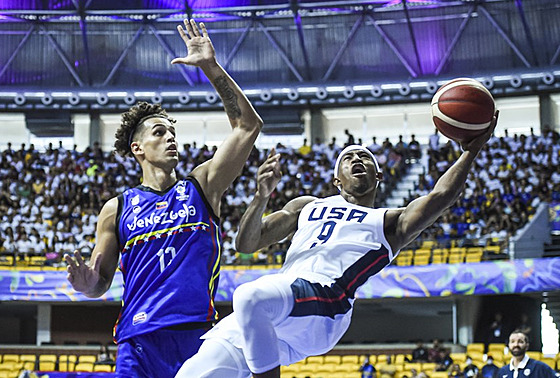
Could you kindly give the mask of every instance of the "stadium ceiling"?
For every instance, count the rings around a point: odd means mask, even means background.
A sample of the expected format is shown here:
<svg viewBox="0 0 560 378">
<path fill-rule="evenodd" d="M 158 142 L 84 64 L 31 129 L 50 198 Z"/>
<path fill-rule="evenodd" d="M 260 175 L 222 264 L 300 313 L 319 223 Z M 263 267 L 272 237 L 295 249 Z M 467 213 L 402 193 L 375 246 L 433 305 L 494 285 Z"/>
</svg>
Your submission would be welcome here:
<svg viewBox="0 0 560 378">
<path fill-rule="evenodd" d="M 359 1 L 231 0 L 134 0 L 130 1 L 86 0 L 0 0 L 0 107 L 7 110 L 52 108 L 87 109 L 93 108 L 116 109 L 126 108 L 138 100 L 156 101 L 173 108 L 211 109 L 219 106 L 219 100 L 204 76 L 197 68 L 169 65 L 170 59 L 185 54 L 185 48 L 175 29 L 184 18 L 191 17 L 206 23 L 220 62 L 241 85 L 258 106 L 348 105 L 405 101 L 428 101 L 440 84 L 454 77 L 465 76 L 478 78 L 497 96 L 560 91 L 560 2 L 556 0 L 382 0 Z"/>
</svg>

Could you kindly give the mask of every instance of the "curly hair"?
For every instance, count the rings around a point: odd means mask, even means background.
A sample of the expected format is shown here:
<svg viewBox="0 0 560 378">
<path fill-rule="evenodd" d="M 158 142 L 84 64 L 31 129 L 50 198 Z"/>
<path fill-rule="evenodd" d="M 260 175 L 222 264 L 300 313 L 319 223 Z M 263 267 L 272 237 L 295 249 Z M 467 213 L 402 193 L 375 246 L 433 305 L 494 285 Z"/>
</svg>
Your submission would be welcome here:
<svg viewBox="0 0 560 378">
<path fill-rule="evenodd" d="M 132 138 L 138 127 L 147 117 L 156 116 L 160 116 L 167 119 L 173 123 L 176 121 L 169 116 L 161 106 L 161 104 L 151 104 L 147 102 L 139 102 L 121 115 L 121 124 L 115 135 L 116 139 L 115 144 L 114 142 L 115 151 L 122 156 L 133 156 L 130 146 Z"/>
</svg>

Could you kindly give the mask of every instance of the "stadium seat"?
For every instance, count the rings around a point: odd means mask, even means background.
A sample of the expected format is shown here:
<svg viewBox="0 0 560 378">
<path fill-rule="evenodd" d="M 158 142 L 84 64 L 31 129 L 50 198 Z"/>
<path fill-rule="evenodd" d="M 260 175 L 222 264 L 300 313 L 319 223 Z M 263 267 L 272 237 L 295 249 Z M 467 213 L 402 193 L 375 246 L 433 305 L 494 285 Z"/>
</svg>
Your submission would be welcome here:
<svg viewBox="0 0 560 378">
<path fill-rule="evenodd" d="M 59 371 L 68 372 L 74 371 L 75 365 L 77 361 L 77 356 L 73 355 L 61 355 L 59 356 L 58 369 Z"/>
<path fill-rule="evenodd" d="M 38 369 L 41 371 L 55 371 L 56 369 L 57 356 L 55 355 L 40 355 L 39 358 L 39 364 Z"/>
<path fill-rule="evenodd" d="M 306 358 L 306 364 L 323 364 L 324 362 L 324 356 L 311 356 Z"/>
<path fill-rule="evenodd" d="M 458 247 L 453 247 L 455 248 L 451 248 L 449 254 L 448 259 L 448 263 L 451 264 L 463 263 L 465 258 L 466 250 L 466 248 Z"/>
<path fill-rule="evenodd" d="M 411 250 L 402 250 L 399 254 L 396 259 L 396 265 L 399 266 L 408 266 L 412 265 L 413 251 Z"/>
<path fill-rule="evenodd" d="M 472 352 L 475 352 L 484 353 L 485 349 L 485 345 L 482 343 L 471 343 L 467 345 L 466 351 L 467 355 L 469 355 L 470 356 Z"/>
<path fill-rule="evenodd" d="M 81 363 L 94 363 L 97 361 L 97 357 L 94 355 L 80 355 L 78 359 L 78 362 Z"/>
<path fill-rule="evenodd" d="M 422 371 L 423 371 L 427 373 L 434 372 L 438 364 L 434 363 L 422 363 Z"/>
<path fill-rule="evenodd" d="M 454 353 L 450 353 L 450 357 L 451 357 L 454 363 L 460 364 L 465 362 L 466 358 L 466 353 L 461 353 L 458 352 Z"/>
<path fill-rule="evenodd" d="M 346 364 L 350 363 L 353 364 L 357 364 L 359 363 L 359 359 L 358 355 L 343 355 L 341 358 L 341 362 L 342 364 Z"/>
<path fill-rule="evenodd" d="M 77 364 L 76 363 L 74 370 L 74 371 L 79 372 L 92 372 L 93 370 L 93 366 L 94 364 L 90 362 L 81 362 Z"/>
<path fill-rule="evenodd" d="M 414 264 L 415 266 L 419 266 L 428 265 L 430 261 L 430 255 L 428 254 L 424 254 L 416 255 L 415 253 L 414 258 Z"/>
<path fill-rule="evenodd" d="M 465 262 L 469 263 L 473 263 L 480 262 L 482 258 L 483 253 L 483 249 L 478 247 L 474 247 L 472 248 L 467 248 L 465 258 Z"/>
<path fill-rule="evenodd" d="M 328 364 L 329 363 L 340 364 L 341 360 L 341 356 L 339 355 L 328 355 L 324 357 L 324 363 Z"/>
<path fill-rule="evenodd" d="M 542 352 L 534 351 L 527 351 L 526 354 L 531 358 L 537 360 L 541 360 L 543 358 L 543 354 Z"/>
<path fill-rule="evenodd" d="M 2 357 L 2 363 L 11 362 L 19 362 L 19 355 L 15 354 L 4 354 Z"/>
<path fill-rule="evenodd" d="M 112 372 L 113 370 L 111 365 L 105 364 L 94 364 L 93 369 L 94 372 Z"/>
<path fill-rule="evenodd" d="M 449 252 L 448 249 L 441 248 L 437 248 L 432 251 L 432 264 L 443 264 L 447 263 L 448 255 Z"/>
</svg>

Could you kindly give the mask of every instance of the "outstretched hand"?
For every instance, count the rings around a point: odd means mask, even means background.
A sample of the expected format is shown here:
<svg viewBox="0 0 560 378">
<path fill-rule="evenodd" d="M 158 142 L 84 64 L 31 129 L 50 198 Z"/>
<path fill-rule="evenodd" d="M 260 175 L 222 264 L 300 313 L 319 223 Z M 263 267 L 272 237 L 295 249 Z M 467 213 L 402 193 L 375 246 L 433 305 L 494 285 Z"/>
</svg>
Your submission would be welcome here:
<svg viewBox="0 0 560 378">
<path fill-rule="evenodd" d="M 257 181 L 257 190 L 258 194 L 264 197 L 269 197 L 276 187 L 282 176 L 280 165 L 280 154 L 276 152 L 274 148 L 272 148 L 265 162 L 260 166 L 258 170 Z"/>
<path fill-rule="evenodd" d="M 206 29 L 204 23 L 200 22 L 200 31 L 194 19 L 189 20 L 185 19 L 184 23 L 186 30 L 180 25 L 176 27 L 187 48 L 187 56 L 180 58 L 176 58 L 171 61 L 171 64 L 185 64 L 199 67 L 203 67 L 204 65 L 215 61 L 215 51 Z"/>
<path fill-rule="evenodd" d="M 465 143 L 461 143 L 461 146 L 464 151 L 469 151 L 478 152 L 491 137 L 497 125 L 498 118 L 499 114 L 499 110 L 496 110 L 495 114 L 489 127 L 486 133 L 483 134 L 470 141 Z"/>
<path fill-rule="evenodd" d="M 68 273 L 67 278 L 74 290 L 86 294 L 94 289 L 97 285 L 100 279 L 100 270 L 101 254 L 98 254 L 95 258 L 91 267 L 84 261 L 79 251 L 77 249 L 74 253 L 74 259 L 69 254 L 65 254 L 64 258 L 67 264 L 67 271 Z"/>
</svg>

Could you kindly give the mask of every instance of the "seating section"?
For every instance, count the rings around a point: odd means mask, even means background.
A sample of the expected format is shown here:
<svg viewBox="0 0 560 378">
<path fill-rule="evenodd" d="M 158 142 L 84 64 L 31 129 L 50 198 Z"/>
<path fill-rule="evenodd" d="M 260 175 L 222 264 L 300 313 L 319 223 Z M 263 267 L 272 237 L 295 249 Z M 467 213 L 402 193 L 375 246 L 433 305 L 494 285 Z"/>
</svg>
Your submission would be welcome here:
<svg viewBox="0 0 560 378">
<path fill-rule="evenodd" d="M 411 377 L 414 371 L 423 372 L 430 378 L 448 378 L 448 372 L 436 371 L 437 364 L 430 362 L 410 362 L 412 358 L 411 354 L 343 354 L 345 355 L 331 354 L 320 356 L 313 356 L 290 366 L 281 366 L 281 377 L 292 378 L 361 378 L 360 368 L 367 357 L 378 373 L 389 366 L 395 370 L 395 378 L 402 378 Z M 45 372 L 52 371 L 75 372 L 112 372 L 115 368 L 114 364 L 96 364 L 96 355 L 43 354 L 39 355 L 27 354 L 2 354 L 0 358 L 0 378 L 17 378 L 22 370 L 28 370 Z M 474 364 L 481 368 L 485 364 L 486 355 L 492 355 L 495 364 L 500 367 L 508 363 L 511 357 L 508 353 L 504 354 L 505 344 L 489 344 L 487 348 L 481 343 L 472 343 L 467 346 L 464 352 L 449 353 L 451 357 L 463 370 L 466 365 L 467 356 L 471 358 Z M 560 368 L 560 353 L 555 356 L 546 356 L 539 352 L 532 351 L 527 354 L 532 358 L 542 361 L 554 369 Z"/>
<path fill-rule="evenodd" d="M 33 354 L 4 354 L 0 356 L 0 378 L 17 378 L 23 370 L 47 372 L 52 371 L 75 372 L 110 372 L 114 371 L 114 364 L 96 364 L 96 355 L 68 355 L 46 354 L 37 355 Z"/>
</svg>

